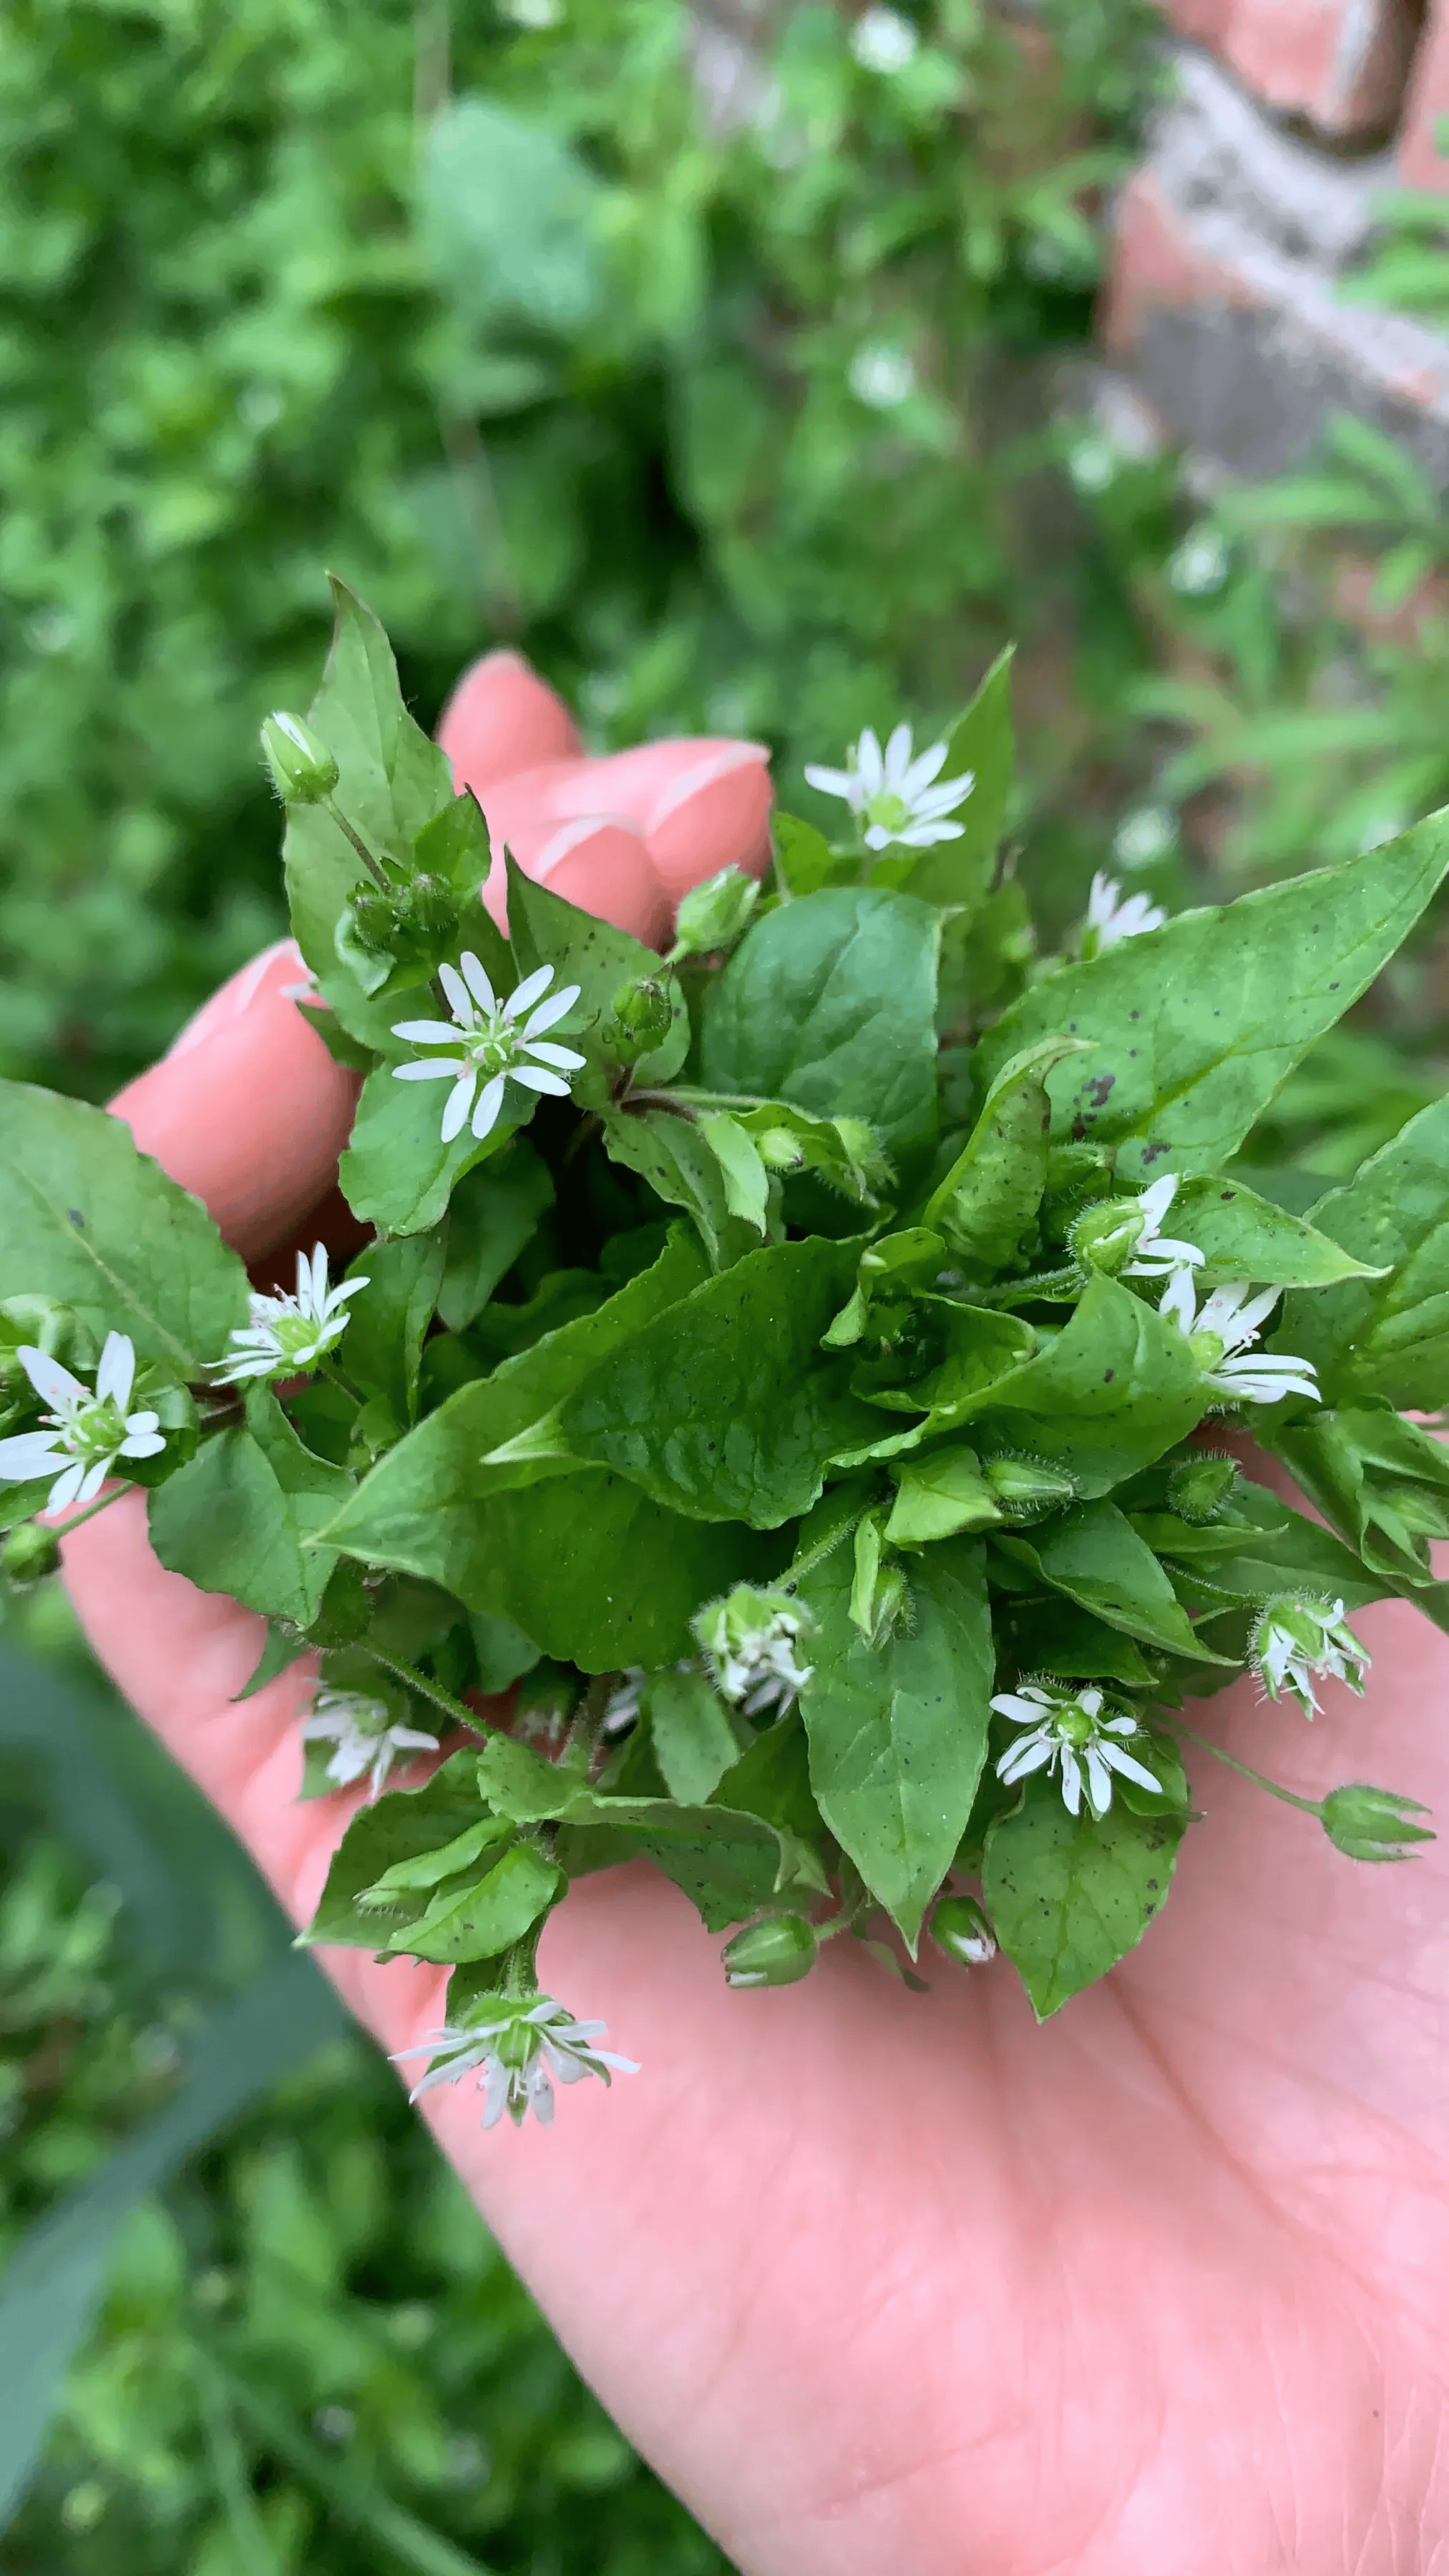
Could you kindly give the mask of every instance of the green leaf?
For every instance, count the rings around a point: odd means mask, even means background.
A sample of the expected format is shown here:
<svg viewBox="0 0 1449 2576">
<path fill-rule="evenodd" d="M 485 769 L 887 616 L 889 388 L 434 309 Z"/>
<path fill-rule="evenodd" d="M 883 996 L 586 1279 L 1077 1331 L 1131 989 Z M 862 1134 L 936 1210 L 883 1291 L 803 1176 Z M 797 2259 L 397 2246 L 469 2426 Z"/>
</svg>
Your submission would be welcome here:
<svg viewBox="0 0 1449 2576">
<path fill-rule="evenodd" d="M 808 1738 L 797 1706 L 767 1727 L 723 1775 L 710 1801 L 733 1811 L 757 1815 L 812 1849 L 821 1843 L 822 1826 L 810 1786 Z"/>
<path fill-rule="evenodd" d="M 1054 1783 L 1030 1783 L 1021 1809 L 993 1823 L 987 1835 L 982 1876 L 984 1900 L 1002 1948 L 1017 1967 L 1038 2019 L 1043 2021 L 1134 1949 L 1168 1895 L 1185 1821 L 1180 1812 L 1141 1817 L 1116 1798 L 1100 1823 L 1087 1813 L 1071 1818 Z"/>
<path fill-rule="evenodd" d="M 222 1357 L 231 1329 L 246 1323 L 247 1273 L 200 1204 L 136 1149 L 126 1125 L 98 1109 L 22 1083 L 0 1082 L 0 1297 L 41 1294 L 72 1308 L 99 1343 L 113 1328 L 130 1336 L 140 1360 L 166 1364 L 182 1378 L 197 1378 L 204 1363 Z"/>
<path fill-rule="evenodd" d="M 572 1455 L 614 1468 L 674 1510 L 708 1521 L 742 1520 L 768 1530 L 809 1509 L 822 1489 L 826 1467 L 836 1450 L 875 1429 L 865 1408 L 850 1394 L 844 1364 L 818 1346 L 855 1275 L 859 1244 L 816 1238 L 758 1250 L 704 1285 L 597 1369 L 562 1408 L 559 1437 Z"/>
<path fill-rule="evenodd" d="M 460 1332 L 473 1322 L 533 1236 L 554 1195 L 552 1176 L 527 1141 L 519 1138 L 509 1152 L 468 1173 L 453 1192 L 449 1205 L 445 1269 L 437 1302 L 438 1317 L 450 1331 Z"/>
<path fill-rule="evenodd" d="M 513 324 L 573 339 L 591 319 L 606 289 L 598 242 L 598 212 L 603 192 L 593 175 L 556 134 L 494 98 L 475 95 L 453 99 L 427 126 L 421 178 L 421 216 L 424 242 L 450 295 L 473 328 Z"/>
<path fill-rule="evenodd" d="M 671 1798 L 683 1805 L 702 1805 L 714 1795 L 723 1777 L 739 1761 L 740 1747 L 727 1711 L 703 1674 L 667 1670 L 652 1677 L 642 1697 L 642 1713 L 648 1723 L 660 1771 Z"/>
<path fill-rule="evenodd" d="M 1403 941 L 1449 868 L 1449 817 L 1437 814 L 1364 857 L 1246 895 L 1223 909 L 1187 912 L 1157 931 L 1122 940 L 1098 956 L 1048 976 L 1008 1009 L 980 1044 L 978 1078 L 990 1083 L 1011 1058 L 1044 1036 L 1067 1033 L 1092 1042 L 1093 1053 L 1061 1067 L 1049 1081 L 1056 1134 L 1117 1147 L 1120 1178 L 1149 1181 L 1165 1171 L 1213 1172 L 1227 1162 L 1293 1067 L 1356 1000 Z"/>
<path fill-rule="evenodd" d="M 910 1619 L 880 1646 L 867 1645 L 850 1618 L 850 1598 L 854 1569 L 849 1552 L 840 1549 L 801 1582 L 800 1592 L 818 1623 L 809 1647 L 813 1673 L 799 1706 L 809 1740 L 811 1785 L 820 1814 L 914 1951 L 927 1905 L 951 1864 L 971 1808 L 986 1752 L 993 1665 L 991 1625 L 981 1549 L 961 1543 L 934 1551 L 909 1573 Z"/>
<path fill-rule="evenodd" d="M 770 817 L 776 868 L 791 898 L 813 893 L 830 882 L 835 864 L 829 843 L 815 827 L 778 809 Z"/>
<path fill-rule="evenodd" d="M 1200 1248 L 1208 1268 L 1227 1277 L 1288 1288 L 1317 1289 L 1364 1275 L 1369 1266 L 1357 1260 L 1327 1233 L 1235 1181 L 1214 1175 L 1187 1181 L 1175 1195 L 1166 1224 L 1169 1233 Z"/>
<path fill-rule="evenodd" d="M 963 1444 L 935 1450 L 899 1470 L 896 1497 L 883 1536 L 893 1546 L 917 1547 L 964 1532 L 984 1530 L 1003 1521 L 1005 1516 L 974 1451 Z"/>
<path fill-rule="evenodd" d="M 445 1246 L 441 1235 L 374 1242 L 352 1263 L 348 1276 L 361 1272 L 369 1284 L 349 1301 L 349 1323 L 337 1360 L 350 1383 L 385 1402 L 401 1430 L 415 1417 L 422 1347 L 436 1305 L 443 1274 Z"/>
<path fill-rule="evenodd" d="M 1352 1182 L 1320 1199 L 1313 1211 L 1314 1225 L 1364 1263 L 1387 1269 L 1386 1278 L 1353 1280 L 1319 1297 L 1287 1299 L 1274 1346 L 1297 1352 L 1317 1366 L 1325 1396 L 1334 1401 L 1386 1396 L 1396 1407 L 1429 1411 L 1449 1404 L 1449 1102 L 1448 1098 L 1425 1109 L 1364 1165 Z"/>
<path fill-rule="evenodd" d="M 702 1042 L 703 1081 L 709 1090 L 781 1099 L 824 1117 L 854 1116 L 870 1123 L 892 1153 L 929 1140 L 935 1124 L 936 1049 L 934 1023 L 940 916 L 911 897 L 871 889 L 823 889 L 756 919 L 706 998 Z"/>
<path fill-rule="evenodd" d="M 452 1189 L 467 1170 L 496 1154 L 534 1114 L 538 1095 L 516 1083 L 508 1083 L 497 1122 L 480 1142 L 467 1124 L 449 1144 L 441 1136 L 441 1115 L 449 1093 L 444 1082 L 401 1082 L 388 1062 L 377 1066 L 364 1082 L 349 1142 L 340 1159 L 339 1183 L 356 1216 L 388 1235 L 413 1235 L 435 1227 L 447 1209 Z"/>
<path fill-rule="evenodd" d="M 0 2362 L 8 2395 L 0 2430 L 0 2525 L 8 2521 L 29 2483 L 71 2360 L 80 2346 L 101 2298 L 111 2249 L 123 2219 L 244 2109 L 342 2027 L 342 2010 L 311 1962 L 285 1956 L 205 2023 L 191 2044 L 185 2080 L 162 2111 L 26 2232 L 10 2259 L 0 2291 Z"/>
<path fill-rule="evenodd" d="M 607 1022 L 614 995 L 622 985 L 646 979 L 667 982 L 672 995 L 673 1017 L 669 1035 L 634 1067 L 635 1084 L 650 1085 L 670 1081 L 683 1063 L 689 1047 L 689 1015 L 677 982 L 665 976 L 659 955 L 624 931 L 581 910 L 526 875 L 509 856 L 507 874 L 509 923 L 514 957 L 520 980 L 546 962 L 555 965 L 554 990 L 578 984 L 581 997 L 560 1029 L 594 1064 L 600 1060 L 599 1023 Z"/>
<path fill-rule="evenodd" d="M 417 1923 L 398 1927 L 385 1946 L 435 1964 L 455 1964 L 496 1957 L 521 1938 L 557 1900 L 568 1884 L 561 1870 L 526 1845 L 517 1845 L 506 1851 L 482 1879 L 460 1891 L 443 1887 Z"/>
<path fill-rule="evenodd" d="M 611 1159 L 643 1177 L 666 1204 L 683 1208 L 693 1218 L 714 1270 L 725 1271 L 758 1241 L 755 1227 L 732 1212 L 726 1177 L 716 1152 L 697 1124 L 675 1112 L 653 1109 L 606 1113 L 602 1124 L 605 1149 Z"/>
<path fill-rule="evenodd" d="M 961 837 L 920 852 L 903 883 L 912 895 L 940 904 L 973 905 L 989 891 L 997 848 L 1004 830 L 1015 770 L 1015 747 L 1011 708 L 1011 675 L 1015 647 L 1007 647 L 991 667 L 972 702 L 950 734 L 942 782 L 971 770 L 976 781 L 971 794 L 950 819 L 962 826 Z"/>
<path fill-rule="evenodd" d="M 416 835 L 454 800 L 453 776 L 446 756 L 418 727 L 404 706 L 390 645 L 380 624 L 355 593 L 333 575 L 334 631 L 323 680 L 308 712 L 308 722 L 339 763 L 339 779 L 332 801 L 370 850 L 406 867 Z M 293 928 L 300 948 L 347 1029 L 373 1043 L 377 1017 L 356 981 L 340 964 L 334 946 L 334 929 L 349 898 L 366 875 L 359 857 L 331 813 L 321 804 L 289 806 L 285 847 L 286 878 Z"/>
<path fill-rule="evenodd" d="M 253 1384 L 246 1397 L 247 1423 L 209 1438 L 186 1465 L 149 1496 L 149 1537 L 161 1564 L 208 1591 L 225 1593 L 266 1616 L 308 1626 L 316 1617 L 337 1555 L 334 1548 L 310 1545 L 354 1489 L 351 1475 L 306 1451 L 268 1387 Z"/>
<path fill-rule="evenodd" d="M 832 1322 L 823 1339 L 827 1348 L 849 1348 L 861 1340 L 874 1299 L 929 1285 L 947 1263 L 943 1237 L 923 1227 L 910 1227 L 879 1237 L 861 1253 L 853 1295 Z"/>
<path fill-rule="evenodd" d="M 1199 1642 L 1153 1550 L 1112 1502 L 1099 1500 L 1066 1512 L 1028 1534 L 1021 1532 L 999 1537 L 998 1544 L 1017 1561 L 1032 1568 L 1042 1580 L 1108 1624 L 1160 1650 L 1209 1662 L 1222 1660 Z"/>
<path fill-rule="evenodd" d="M 942 1234 L 954 1255 L 989 1273 L 1007 1267 L 1035 1219 L 1045 1190 L 1050 1146 L 1051 1110 L 1045 1078 L 1062 1059 L 1081 1050 L 1076 1039 L 1050 1038 L 1010 1059 L 995 1079 L 970 1138 L 925 1207 L 923 1225 Z"/>
<path fill-rule="evenodd" d="M 1420 1593 L 1435 1586 L 1429 1555 L 1429 1540 L 1449 1535 L 1449 1456 L 1437 1440 L 1383 1404 L 1327 1410 L 1301 1422 L 1267 1428 L 1265 1438 L 1312 1502 L 1355 1549 L 1370 1572 L 1385 1577 L 1390 1588 Z"/>
<path fill-rule="evenodd" d="M 304 1939 L 309 1943 L 341 1943 L 377 1951 L 385 1939 L 388 1917 L 376 1907 L 366 1908 L 358 1900 L 397 1872 L 396 1901 L 419 1915 L 425 1910 L 429 1881 L 422 1873 L 401 1884 L 409 1866 L 454 1848 L 462 1838 L 487 1828 L 479 1849 L 490 1839 L 496 1847 L 511 1838 L 512 1822 L 490 1818 L 484 1810 L 478 1786 L 476 1751 L 469 1749 L 448 1757 L 422 1786 L 394 1789 L 354 1813 L 332 1858 L 323 1892 Z"/>
<path fill-rule="evenodd" d="M 1165 1453 L 1193 1429 L 1205 1410 L 1206 1400 L 1186 1339 L 1173 1324 L 1114 1280 L 1099 1274 L 1090 1281 L 1066 1328 L 1010 1376 L 951 1406 L 951 1420 L 974 1419 L 973 1439 L 983 1451 L 1028 1442 L 1033 1453 L 1072 1474 L 1084 1499 L 1095 1498 Z"/>
<path fill-rule="evenodd" d="M 767 1233 L 769 1205 L 769 1174 L 752 1138 L 735 1118 L 723 1113 L 703 1113 L 698 1120 L 698 1132 L 717 1161 L 723 1183 L 726 1205 L 730 1215 L 750 1226 L 760 1237 Z"/>
</svg>

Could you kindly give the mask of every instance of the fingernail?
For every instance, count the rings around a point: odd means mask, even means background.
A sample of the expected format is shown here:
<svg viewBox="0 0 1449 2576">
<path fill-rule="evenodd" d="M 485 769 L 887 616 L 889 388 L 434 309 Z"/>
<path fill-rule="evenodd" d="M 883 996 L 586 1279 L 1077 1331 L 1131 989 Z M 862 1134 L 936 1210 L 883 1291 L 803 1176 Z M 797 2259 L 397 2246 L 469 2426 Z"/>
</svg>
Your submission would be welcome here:
<svg viewBox="0 0 1449 2576">
<path fill-rule="evenodd" d="M 310 985 L 310 974 L 294 939 L 286 938 L 273 944 L 229 979 L 184 1026 L 167 1050 L 163 1062 L 185 1054 L 214 1035 L 218 1028 L 242 1018 L 274 981 L 271 971 L 282 960 L 288 971 Z"/>
<path fill-rule="evenodd" d="M 688 770 L 663 793 L 647 829 L 647 846 L 658 877 L 672 903 L 703 879 L 731 864 L 754 876 L 761 876 L 768 861 L 771 783 L 763 755 L 752 745 L 724 747 Z"/>
</svg>

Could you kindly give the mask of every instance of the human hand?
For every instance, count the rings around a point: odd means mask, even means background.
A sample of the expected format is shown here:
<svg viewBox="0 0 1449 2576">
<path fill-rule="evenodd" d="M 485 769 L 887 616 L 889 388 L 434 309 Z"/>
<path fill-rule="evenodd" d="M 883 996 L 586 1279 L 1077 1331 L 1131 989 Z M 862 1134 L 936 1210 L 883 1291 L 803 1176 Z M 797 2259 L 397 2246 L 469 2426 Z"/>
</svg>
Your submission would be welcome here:
<svg viewBox="0 0 1449 2576">
<path fill-rule="evenodd" d="M 641 1869 L 584 1881 L 544 1934 L 541 1981 L 644 2065 L 632 2082 L 571 2090 L 555 2130 L 481 2133 L 472 2086 L 432 2090 L 423 2109 L 507 2251 L 619 2422 L 750 2576 L 1269 2576 L 1410 2576 L 1449 2553 L 1443 2322 L 1449 2271 L 1449 1868 L 1440 1845 L 1411 1867 L 1357 1870 L 1301 1819 L 1206 1762 L 1196 1787 L 1209 1822 L 1186 1839 L 1174 1900 L 1132 1959 L 1039 2030 L 1005 1964 L 968 1975 L 937 1960 L 929 1996 L 908 1997 L 849 1943 L 831 1944 L 808 1982 L 779 1992 L 727 1994 L 711 1942 L 678 1891 Z M 67 1578 L 97 1652 L 301 1916 L 311 1909 L 352 1799 L 297 1804 L 304 1665 L 238 1707 L 262 1623 L 156 1566 L 136 1494 L 66 1540 Z M 248 968 L 116 1106 L 252 1259 L 311 1231 L 351 1115 L 351 1087 L 281 991 L 297 972 L 290 950 Z M 668 892 L 760 847 L 762 777 L 749 753 L 670 805 L 709 746 L 660 746 L 584 771 L 564 712 L 514 664 L 493 662 L 463 685 L 442 736 L 456 764 L 531 862 L 602 786 L 637 818 L 654 788 L 671 829 Z M 1399 1604 L 1357 1620 L 1376 1658 L 1366 1704 L 1335 1688 L 1315 1729 L 1240 1692 L 1214 1703 L 1205 1727 L 1307 1796 L 1367 1771 L 1443 1807 L 1449 1758 L 1437 1711 L 1449 1680 L 1449 1642 Z M 390 2051 L 439 2021 L 442 1972 L 323 1953 L 347 2001 Z M 629 831 L 571 840 L 551 883 L 638 930 L 661 919 Z M 549 779 L 533 805 L 513 775 L 522 768 Z"/>
</svg>

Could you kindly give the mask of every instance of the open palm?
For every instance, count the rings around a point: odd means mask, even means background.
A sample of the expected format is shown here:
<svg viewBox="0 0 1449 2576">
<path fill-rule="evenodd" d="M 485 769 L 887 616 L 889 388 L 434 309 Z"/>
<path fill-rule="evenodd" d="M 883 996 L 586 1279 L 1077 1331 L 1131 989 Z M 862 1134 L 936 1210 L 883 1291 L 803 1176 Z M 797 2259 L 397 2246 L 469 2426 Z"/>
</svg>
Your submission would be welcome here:
<svg viewBox="0 0 1449 2576">
<path fill-rule="evenodd" d="M 1449 1862 L 1439 1844 L 1411 1867 L 1356 1869 L 1303 1819 L 1207 1762 L 1172 1904 L 1136 1956 L 1039 2030 L 1004 1962 L 969 1975 L 938 1961 L 929 1995 L 910 1997 L 849 1944 L 833 1945 L 806 1984 L 778 1993 L 727 1994 L 711 1943 L 679 1892 L 642 1868 L 584 1882 L 546 1932 L 544 1984 L 644 2064 L 636 2080 L 570 2092 L 555 2130 L 482 2135 L 470 2086 L 428 2094 L 435 2131 L 572 2354 L 632 2437 L 750 2576 L 1259 2576 L 1424 2576 L 1449 2564 Z M 443 736 L 456 764 L 560 890 L 641 930 L 691 879 L 760 851 L 763 773 L 746 746 L 676 745 L 586 765 L 564 713 L 516 662 L 497 656 L 465 685 Z M 146 1545 L 143 1499 L 130 1495 L 66 1542 L 67 1577 L 97 1652 L 301 1915 L 313 1904 L 351 1799 L 296 1804 L 304 1666 L 239 1706 L 262 1623 L 158 1568 Z M 329 1194 L 352 1091 L 284 994 L 299 970 L 289 949 L 249 968 L 118 1105 L 142 1143 L 203 1198 L 248 1257 L 268 1256 L 310 1227 Z M 1316 1728 L 1234 1693 L 1204 1723 L 1307 1795 L 1366 1774 L 1441 1806 L 1449 1802 L 1449 1642 L 1399 1604 L 1360 1619 L 1376 1659 L 1366 1704 L 1335 1688 Z M 357 2014 L 394 2051 L 440 2019 L 442 1972 L 340 1952 L 327 1962 Z"/>
</svg>

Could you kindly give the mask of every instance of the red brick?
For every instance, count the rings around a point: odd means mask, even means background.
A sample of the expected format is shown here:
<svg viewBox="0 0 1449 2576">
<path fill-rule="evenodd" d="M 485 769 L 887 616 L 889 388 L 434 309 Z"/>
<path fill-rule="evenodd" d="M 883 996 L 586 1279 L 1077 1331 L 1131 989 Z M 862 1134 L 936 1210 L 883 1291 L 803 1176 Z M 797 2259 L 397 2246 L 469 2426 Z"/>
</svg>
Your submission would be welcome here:
<svg viewBox="0 0 1449 2576">
<path fill-rule="evenodd" d="M 1435 1 L 1423 36 L 1410 87 L 1399 151 L 1399 171 L 1404 184 L 1412 188 L 1449 192 L 1449 163 L 1437 150 L 1434 133 L 1436 121 L 1449 115 L 1449 11 L 1442 0 Z"/>
<path fill-rule="evenodd" d="M 1350 136 L 1391 126 L 1402 99 L 1413 51 L 1413 23 L 1409 0 L 1164 0 L 1167 15 L 1179 34 L 1213 48 L 1248 90 L 1277 112 L 1301 116 L 1328 135 Z"/>
</svg>

